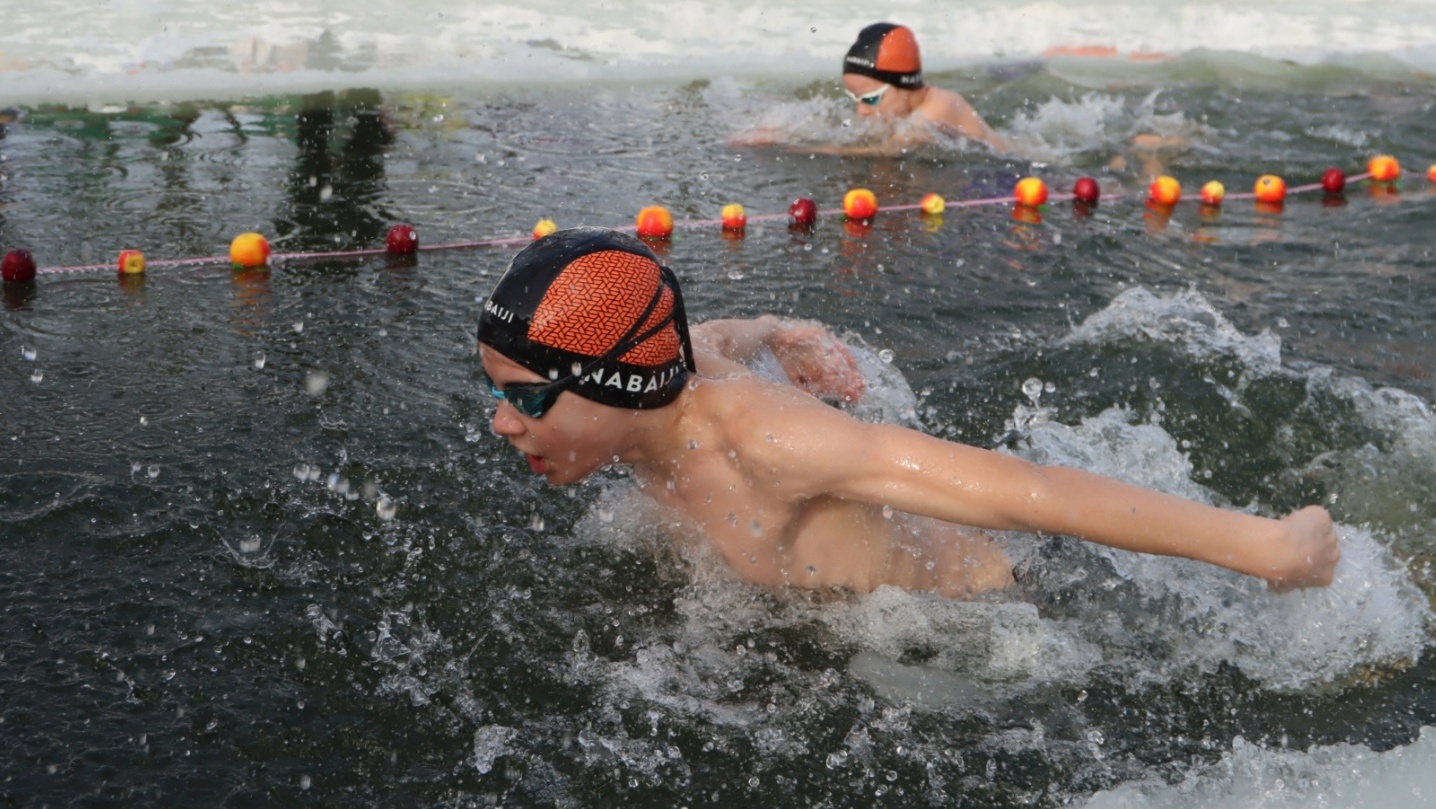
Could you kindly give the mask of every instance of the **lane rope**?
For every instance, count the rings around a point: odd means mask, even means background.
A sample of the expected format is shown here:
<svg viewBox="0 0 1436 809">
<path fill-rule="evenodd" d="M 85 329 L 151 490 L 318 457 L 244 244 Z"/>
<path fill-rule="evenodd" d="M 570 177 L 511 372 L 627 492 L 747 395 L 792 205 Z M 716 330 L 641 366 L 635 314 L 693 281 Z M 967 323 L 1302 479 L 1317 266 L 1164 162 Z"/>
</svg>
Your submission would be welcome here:
<svg viewBox="0 0 1436 809">
<path fill-rule="evenodd" d="M 1079 178 L 1073 192 L 1048 193 L 1044 182 L 1032 176 L 1019 181 L 1012 195 L 948 201 L 930 193 L 919 203 L 878 206 L 874 195 L 865 189 L 849 190 L 842 208 L 819 209 L 811 199 L 798 198 L 788 212 L 747 215 L 740 204 L 725 206 L 723 218 L 674 220 L 661 205 L 642 209 L 634 224 L 613 228 L 646 238 L 667 239 L 674 230 L 718 226 L 740 235 L 747 223 L 787 220 L 792 225 L 812 225 L 818 217 L 842 216 L 849 220 L 867 221 L 879 213 L 918 211 L 937 214 L 945 210 L 1002 205 L 1026 206 L 1035 209 L 1052 203 L 1116 201 L 1139 199 L 1171 208 L 1181 202 L 1198 202 L 1215 207 L 1229 200 L 1263 200 L 1262 183 L 1268 183 L 1264 201 L 1281 203 L 1286 196 L 1325 191 L 1329 195 L 1343 195 L 1346 184 L 1372 180 L 1394 186 L 1401 169 L 1395 158 L 1385 155 L 1372 158 L 1365 172 L 1346 177 L 1337 169 L 1328 169 L 1323 181 L 1286 188 L 1282 180 L 1271 175 L 1263 175 L 1254 191 L 1226 193 L 1218 182 L 1215 203 L 1204 193 L 1170 193 L 1181 185 L 1168 175 L 1155 179 L 1145 195 L 1130 191 L 1103 195 L 1093 178 Z M 37 267 L 28 250 L 12 250 L 4 256 L 4 281 L 30 281 L 36 276 L 112 271 L 140 277 L 148 268 L 229 265 L 237 270 L 269 268 L 271 264 L 361 258 L 521 245 L 557 228 L 551 220 L 540 220 L 531 235 L 500 237 L 435 245 L 420 245 L 412 227 L 404 223 L 392 226 L 384 247 L 340 251 L 271 253 L 268 242 L 258 233 L 240 234 L 231 245 L 231 254 L 150 260 L 137 250 L 121 250 L 117 263 Z M 1436 165 L 1426 175 L 1436 183 Z M 1086 195 L 1077 193 L 1085 184 Z"/>
</svg>

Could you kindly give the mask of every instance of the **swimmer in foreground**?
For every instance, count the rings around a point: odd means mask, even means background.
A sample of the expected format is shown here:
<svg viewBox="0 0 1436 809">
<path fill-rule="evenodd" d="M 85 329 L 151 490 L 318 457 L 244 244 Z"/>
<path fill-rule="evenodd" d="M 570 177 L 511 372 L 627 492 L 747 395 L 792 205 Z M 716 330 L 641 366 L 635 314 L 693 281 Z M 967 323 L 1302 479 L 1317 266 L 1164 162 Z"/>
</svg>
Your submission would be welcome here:
<svg viewBox="0 0 1436 809">
<path fill-rule="evenodd" d="M 924 84 L 920 52 L 912 31 L 906 27 L 884 22 L 870 25 L 862 30 L 844 58 L 843 67 L 843 91 L 854 104 L 856 115 L 861 118 L 882 118 L 898 125 L 884 142 L 866 145 L 802 147 L 805 152 L 854 155 L 891 155 L 905 149 L 933 142 L 938 132 L 985 144 L 997 152 L 1007 151 L 1007 146 L 964 97 L 956 92 Z M 730 144 L 736 146 L 767 145 L 773 142 L 773 130 L 761 128 L 732 138 Z"/>
<path fill-rule="evenodd" d="M 1127 550 L 1195 559 L 1265 579 L 1276 590 L 1329 585 L 1340 554 L 1331 517 L 1322 507 L 1310 506 L 1277 520 L 1224 510 L 1070 468 L 1038 466 L 1013 457 L 936 438 L 897 425 L 863 423 L 820 399 L 855 400 L 865 387 L 851 354 L 819 324 L 766 318 L 709 321 L 689 329 L 677 279 L 641 241 L 602 228 L 573 228 L 538 239 L 516 255 L 483 306 L 478 329 L 479 357 L 497 403 L 491 428 L 526 456 L 531 469 L 555 485 L 574 483 L 613 463 L 629 464 L 642 491 L 693 519 L 739 578 L 765 586 L 841 587 L 864 593 L 884 584 L 960 598 L 1011 584 L 1011 562 L 982 528 L 1064 534 Z M 757 377 L 743 364 L 766 348 L 785 366 L 793 386 Z"/>
</svg>

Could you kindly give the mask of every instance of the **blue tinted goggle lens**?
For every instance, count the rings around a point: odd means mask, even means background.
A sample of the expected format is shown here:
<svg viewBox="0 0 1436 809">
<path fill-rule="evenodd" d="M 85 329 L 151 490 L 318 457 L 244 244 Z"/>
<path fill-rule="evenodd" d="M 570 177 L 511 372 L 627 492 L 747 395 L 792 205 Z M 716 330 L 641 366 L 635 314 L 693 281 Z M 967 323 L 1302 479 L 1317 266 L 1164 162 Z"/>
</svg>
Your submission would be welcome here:
<svg viewBox="0 0 1436 809">
<path fill-rule="evenodd" d="M 520 413 L 531 418 L 541 418 L 553 405 L 559 394 L 575 377 L 571 377 L 552 383 L 512 383 L 501 389 L 491 380 L 487 380 L 489 390 L 495 398 L 506 401 Z"/>
<path fill-rule="evenodd" d="M 871 106 L 875 106 L 879 104 L 884 94 L 890 89 L 890 85 L 884 85 L 876 90 L 860 95 L 854 93 L 844 88 L 843 93 L 855 103 L 859 103 Z"/>
</svg>

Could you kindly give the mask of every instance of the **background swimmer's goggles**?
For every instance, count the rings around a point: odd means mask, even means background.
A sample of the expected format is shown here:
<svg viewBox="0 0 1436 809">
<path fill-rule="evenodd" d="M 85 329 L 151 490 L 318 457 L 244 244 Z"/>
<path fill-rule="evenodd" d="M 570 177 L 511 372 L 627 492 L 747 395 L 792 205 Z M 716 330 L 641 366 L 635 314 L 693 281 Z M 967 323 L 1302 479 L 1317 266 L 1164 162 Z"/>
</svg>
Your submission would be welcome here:
<svg viewBox="0 0 1436 809">
<path fill-rule="evenodd" d="M 498 399 L 508 402 L 521 414 L 534 419 L 541 418 L 553 405 L 562 391 L 572 386 L 598 368 L 602 363 L 619 358 L 672 323 L 678 331 L 686 367 L 691 372 L 697 372 L 687 325 L 686 311 L 676 277 L 668 267 L 659 265 L 663 283 L 659 285 L 642 314 L 614 346 L 602 355 L 593 359 L 569 376 L 547 383 L 510 383 L 501 389 L 485 375 L 490 392 Z M 674 304 L 669 315 L 650 328 L 637 333 L 661 300 L 665 285 L 674 292 Z"/>
<path fill-rule="evenodd" d="M 876 90 L 860 95 L 856 94 L 843 87 L 844 94 L 854 102 L 871 106 L 876 106 L 880 103 L 883 96 L 891 87 L 891 85 L 885 84 Z"/>
</svg>

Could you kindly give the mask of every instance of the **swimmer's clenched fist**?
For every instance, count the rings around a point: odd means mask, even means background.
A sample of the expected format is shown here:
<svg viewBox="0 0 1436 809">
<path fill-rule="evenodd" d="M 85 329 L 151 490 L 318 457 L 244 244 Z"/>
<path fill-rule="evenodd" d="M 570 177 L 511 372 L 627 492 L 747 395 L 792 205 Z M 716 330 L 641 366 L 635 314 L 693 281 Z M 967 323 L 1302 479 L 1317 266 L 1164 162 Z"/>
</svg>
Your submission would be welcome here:
<svg viewBox="0 0 1436 809">
<path fill-rule="evenodd" d="M 1280 522 L 1284 530 L 1285 537 L 1274 544 L 1286 552 L 1273 561 L 1271 573 L 1263 574 L 1273 591 L 1283 592 L 1299 588 L 1330 585 L 1340 557 L 1338 539 L 1332 519 L 1326 509 L 1318 506 L 1309 506 L 1285 516 Z"/>
</svg>

